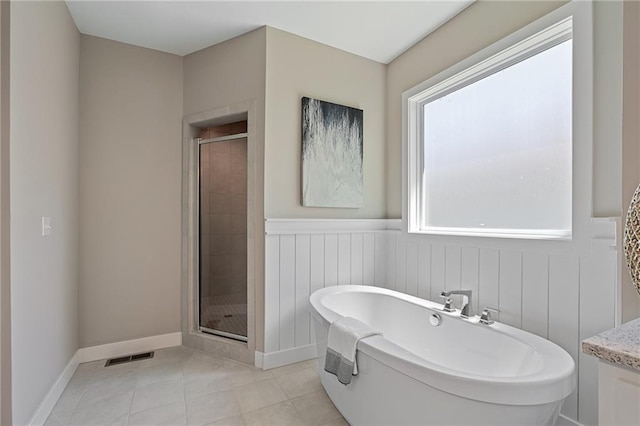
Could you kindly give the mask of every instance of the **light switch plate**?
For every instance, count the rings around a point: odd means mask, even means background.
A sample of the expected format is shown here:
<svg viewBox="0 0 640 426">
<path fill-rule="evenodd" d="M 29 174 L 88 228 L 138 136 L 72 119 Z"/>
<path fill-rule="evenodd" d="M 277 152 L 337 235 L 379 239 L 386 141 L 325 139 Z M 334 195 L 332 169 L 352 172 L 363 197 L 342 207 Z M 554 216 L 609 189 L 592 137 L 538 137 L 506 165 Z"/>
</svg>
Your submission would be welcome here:
<svg viewBox="0 0 640 426">
<path fill-rule="evenodd" d="M 45 237 L 50 236 L 52 227 L 51 226 L 51 218 L 49 217 L 42 217 L 42 236 Z"/>
</svg>

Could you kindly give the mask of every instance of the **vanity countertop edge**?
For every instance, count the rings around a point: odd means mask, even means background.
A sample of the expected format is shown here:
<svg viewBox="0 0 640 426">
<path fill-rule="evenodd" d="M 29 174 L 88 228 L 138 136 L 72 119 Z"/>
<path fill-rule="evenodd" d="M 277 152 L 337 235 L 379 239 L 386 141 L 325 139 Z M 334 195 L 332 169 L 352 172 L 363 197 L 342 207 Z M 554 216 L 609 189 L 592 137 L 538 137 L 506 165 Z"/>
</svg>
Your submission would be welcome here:
<svg viewBox="0 0 640 426">
<path fill-rule="evenodd" d="M 582 351 L 586 354 L 594 356 L 604 361 L 620 366 L 640 371 L 640 318 L 622 324 L 618 327 L 609 330 L 589 338 L 582 341 Z"/>
</svg>

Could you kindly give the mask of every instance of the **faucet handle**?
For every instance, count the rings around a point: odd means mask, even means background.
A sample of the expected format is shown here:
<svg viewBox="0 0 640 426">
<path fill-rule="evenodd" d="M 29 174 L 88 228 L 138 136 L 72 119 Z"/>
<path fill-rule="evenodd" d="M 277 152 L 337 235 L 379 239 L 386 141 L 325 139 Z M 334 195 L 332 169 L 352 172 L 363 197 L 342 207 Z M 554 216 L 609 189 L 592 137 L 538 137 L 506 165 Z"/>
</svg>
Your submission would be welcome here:
<svg viewBox="0 0 640 426">
<path fill-rule="evenodd" d="M 452 299 L 443 291 L 439 296 L 439 297 L 444 299 L 444 304 L 442 310 L 446 312 L 452 312 L 456 310 L 451 306 L 452 304 Z"/>
<path fill-rule="evenodd" d="M 495 322 L 491 317 L 491 313 L 499 313 L 499 310 L 489 307 L 485 307 L 482 312 L 479 322 L 482 324 L 486 325 L 490 325 L 494 323 Z"/>
</svg>

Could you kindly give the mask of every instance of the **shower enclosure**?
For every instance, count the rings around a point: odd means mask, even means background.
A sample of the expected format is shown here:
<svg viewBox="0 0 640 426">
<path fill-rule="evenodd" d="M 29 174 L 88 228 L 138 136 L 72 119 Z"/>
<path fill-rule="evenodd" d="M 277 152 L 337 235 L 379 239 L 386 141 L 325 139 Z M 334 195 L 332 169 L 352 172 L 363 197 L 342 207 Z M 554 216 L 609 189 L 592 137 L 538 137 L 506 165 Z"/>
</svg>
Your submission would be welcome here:
<svg viewBox="0 0 640 426">
<path fill-rule="evenodd" d="M 199 150 L 199 331 L 231 338 L 242 341 L 247 341 L 247 121 L 241 121 L 202 129 L 198 142 Z"/>
</svg>

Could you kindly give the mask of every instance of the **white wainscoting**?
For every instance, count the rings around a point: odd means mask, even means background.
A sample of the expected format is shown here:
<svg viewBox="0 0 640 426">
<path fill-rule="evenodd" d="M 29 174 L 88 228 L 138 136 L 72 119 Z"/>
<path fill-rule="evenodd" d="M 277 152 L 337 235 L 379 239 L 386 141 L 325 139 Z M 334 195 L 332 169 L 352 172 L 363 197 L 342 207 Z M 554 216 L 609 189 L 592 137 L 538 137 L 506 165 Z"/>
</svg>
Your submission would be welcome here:
<svg viewBox="0 0 640 426">
<path fill-rule="evenodd" d="M 318 289 L 331 286 L 349 284 L 363 284 L 384 286 L 387 280 L 386 268 L 388 239 L 385 220 L 332 221 L 266 220 L 265 334 L 265 358 L 272 354 L 296 348 L 315 344 L 314 332 L 309 309 L 309 295 Z"/>
<path fill-rule="evenodd" d="M 278 360 L 277 353 L 287 353 L 286 360 L 301 360 L 309 357 L 309 345 L 315 344 L 308 302 L 309 295 L 318 289 L 332 285 L 360 284 L 381 286 L 438 302 L 440 291 L 465 288 L 473 291 L 472 306 L 475 314 L 485 307 L 499 308 L 498 320 L 552 340 L 570 353 L 579 369 L 577 391 L 566 400 L 562 414 L 585 425 L 597 424 L 597 360 L 580 353 L 580 341 L 615 326 L 617 311 L 616 289 L 619 279 L 620 257 L 615 219 L 592 219 L 591 253 L 573 254 L 545 253 L 511 249 L 489 248 L 446 244 L 430 241 L 428 236 L 407 235 L 399 230 L 399 220 L 266 220 L 265 359 Z M 265 368 L 277 366 L 280 362 L 264 363 Z"/>
</svg>

